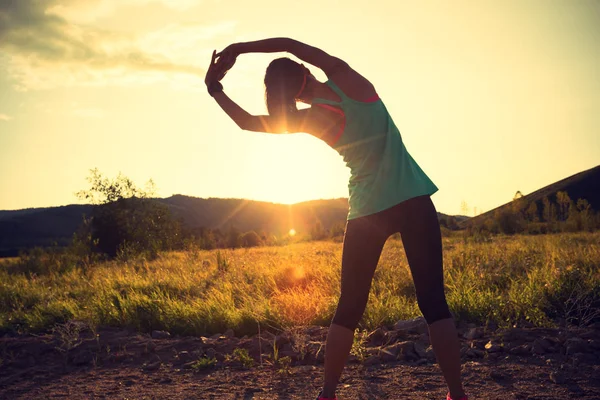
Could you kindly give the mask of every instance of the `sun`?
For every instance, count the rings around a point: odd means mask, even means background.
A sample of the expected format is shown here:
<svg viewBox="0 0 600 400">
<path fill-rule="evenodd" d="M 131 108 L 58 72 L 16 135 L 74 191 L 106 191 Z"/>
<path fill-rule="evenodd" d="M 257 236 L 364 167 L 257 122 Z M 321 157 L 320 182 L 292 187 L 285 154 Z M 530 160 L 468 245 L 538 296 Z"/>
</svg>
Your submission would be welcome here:
<svg viewBox="0 0 600 400">
<path fill-rule="evenodd" d="M 240 173 L 240 177 L 243 181 L 244 197 L 256 200 L 285 204 L 290 204 L 324 198 L 335 198 L 347 195 L 347 169 L 341 161 L 338 154 L 317 139 L 306 134 L 284 135 L 272 135 L 265 134 L 255 136 L 248 146 L 246 158 L 247 162 L 244 168 Z"/>
<path fill-rule="evenodd" d="M 292 228 L 291 230 L 290 228 L 289 235 L 291 236 L 295 236 L 296 234 L 296 230 Z"/>
</svg>

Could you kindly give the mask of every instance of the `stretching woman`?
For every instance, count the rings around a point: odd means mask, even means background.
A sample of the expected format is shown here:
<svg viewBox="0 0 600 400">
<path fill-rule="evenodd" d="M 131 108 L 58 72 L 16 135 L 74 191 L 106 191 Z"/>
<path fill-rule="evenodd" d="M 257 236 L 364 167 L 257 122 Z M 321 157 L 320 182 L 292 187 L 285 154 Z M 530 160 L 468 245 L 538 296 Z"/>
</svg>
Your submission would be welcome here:
<svg viewBox="0 0 600 400">
<path fill-rule="evenodd" d="M 462 386 L 458 335 L 444 295 L 441 235 L 435 208 L 430 198 L 438 189 L 410 156 L 403 144 L 400 133 L 372 84 L 343 61 L 319 49 L 288 38 L 275 38 L 258 41 L 232 44 L 218 54 L 214 51 L 205 81 L 209 93 L 241 129 L 269 133 L 285 133 L 304 132 L 314 135 L 339 152 L 351 171 L 349 186 L 349 211 L 343 246 L 340 299 L 327 336 L 324 385 L 318 399 L 335 399 L 335 391 L 352 345 L 354 332 L 365 310 L 373 276 L 385 242 L 393 233 L 400 233 L 412 274 L 419 307 L 429 326 L 430 340 L 449 389 L 447 400 L 467 399 Z M 276 59 L 268 66 L 264 80 L 266 103 L 269 115 L 253 116 L 241 108 L 224 93 L 220 81 L 235 62 L 237 56 L 244 53 L 268 53 L 289 52 L 298 58 L 323 70 L 329 79 L 325 82 L 318 81 L 304 65 L 285 58 Z M 310 104 L 310 108 L 297 110 L 297 101 Z"/>
</svg>

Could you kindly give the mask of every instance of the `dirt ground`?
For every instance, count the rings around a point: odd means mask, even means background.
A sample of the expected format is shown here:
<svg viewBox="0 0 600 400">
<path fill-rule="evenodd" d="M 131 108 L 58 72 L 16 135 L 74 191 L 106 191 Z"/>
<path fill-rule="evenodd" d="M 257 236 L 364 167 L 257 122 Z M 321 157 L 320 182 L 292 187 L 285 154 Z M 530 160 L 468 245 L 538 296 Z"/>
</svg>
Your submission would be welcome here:
<svg viewBox="0 0 600 400">
<path fill-rule="evenodd" d="M 252 349 L 261 339 L 218 336 L 213 338 L 181 337 L 154 338 L 150 335 L 114 329 L 97 332 L 60 333 L 36 336 L 5 336 L 0 339 L 0 399 L 257 399 L 299 399 L 314 400 L 322 383 L 323 369 L 322 357 L 310 354 L 295 362 L 286 370 L 274 366 L 267 354 L 262 357 Z M 598 349 L 599 329 L 587 330 L 569 342 L 559 330 L 532 330 L 515 331 L 504 337 L 497 333 L 474 336 L 478 339 L 460 339 L 463 346 L 463 373 L 466 389 L 471 399 L 600 399 L 600 364 Z M 408 357 L 379 361 L 374 348 L 383 348 L 380 343 L 369 350 L 371 363 L 351 360 L 345 370 L 337 393 L 340 400 L 361 399 L 445 399 L 446 390 L 437 365 L 431 358 Z M 247 368 L 223 354 L 237 347 L 247 347 L 255 359 L 254 366 Z M 209 352 L 221 361 L 208 368 L 193 368 L 194 362 Z M 542 337 L 556 345 L 545 350 L 536 347 Z M 503 348 L 494 350 L 483 344 L 501 340 Z M 321 331 L 310 338 L 320 340 L 325 332 Z M 572 355 L 575 344 L 579 345 L 577 354 Z M 480 347 L 481 351 L 465 352 Z M 508 350 L 511 342 L 516 350 Z"/>
</svg>

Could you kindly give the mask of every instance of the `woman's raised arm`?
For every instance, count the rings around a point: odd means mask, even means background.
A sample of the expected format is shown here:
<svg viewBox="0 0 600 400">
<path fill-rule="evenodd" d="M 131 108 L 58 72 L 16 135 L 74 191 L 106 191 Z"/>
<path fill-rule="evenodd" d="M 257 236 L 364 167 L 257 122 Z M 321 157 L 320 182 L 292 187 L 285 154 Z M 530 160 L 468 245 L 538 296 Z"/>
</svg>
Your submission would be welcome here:
<svg viewBox="0 0 600 400">
<path fill-rule="evenodd" d="M 226 60 L 234 60 L 239 55 L 245 53 L 260 53 L 289 52 L 300 59 L 321 69 L 328 77 L 342 69 L 348 68 L 348 65 L 342 60 L 329 54 L 322 50 L 293 39 L 280 37 L 248 42 L 235 43 L 229 46 L 216 55 Z"/>
</svg>

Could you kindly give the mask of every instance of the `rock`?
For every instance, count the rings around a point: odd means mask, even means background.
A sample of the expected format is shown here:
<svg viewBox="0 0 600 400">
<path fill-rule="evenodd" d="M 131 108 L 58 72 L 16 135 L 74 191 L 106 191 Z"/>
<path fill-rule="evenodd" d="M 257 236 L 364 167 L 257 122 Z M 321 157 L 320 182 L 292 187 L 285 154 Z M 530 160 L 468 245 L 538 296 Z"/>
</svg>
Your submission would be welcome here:
<svg viewBox="0 0 600 400">
<path fill-rule="evenodd" d="M 567 355 L 571 355 L 577 353 L 585 353 L 589 351 L 589 347 L 588 342 L 584 340 L 579 338 L 572 338 L 570 339 L 569 339 L 565 342 L 566 352 Z"/>
<path fill-rule="evenodd" d="M 485 346 L 486 351 L 489 353 L 498 353 L 503 351 L 503 347 L 497 344 L 492 343 L 492 341 L 489 341 Z"/>
<path fill-rule="evenodd" d="M 424 333 L 428 332 L 428 325 L 423 317 L 419 317 L 414 319 L 405 321 L 401 320 L 397 322 L 394 326 L 394 330 L 401 331 L 405 331 L 415 333 Z"/>
<path fill-rule="evenodd" d="M 213 344 L 214 342 L 215 341 L 207 337 L 201 336 L 200 339 L 203 345 L 204 344 Z"/>
<path fill-rule="evenodd" d="M 415 353 L 414 342 L 410 341 L 406 341 L 404 342 L 399 342 L 389 346 L 382 348 L 380 354 L 381 359 L 385 362 L 394 361 L 398 359 L 403 359 L 407 361 L 410 361 L 419 359 L 419 356 Z"/>
<path fill-rule="evenodd" d="M 428 360 L 424 358 L 422 358 L 416 361 L 416 365 L 424 365 L 428 363 Z"/>
<path fill-rule="evenodd" d="M 483 351 L 475 348 L 470 348 L 466 353 L 465 355 L 471 358 L 483 358 L 485 354 Z"/>
<path fill-rule="evenodd" d="M 552 371 L 549 375 L 549 380 L 556 384 L 563 384 L 566 382 L 566 378 L 564 374 L 562 372 L 556 371 Z"/>
<path fill-rule="evenodd" d="M 177 358 L 182 362 L 186 362 L 193 358 L 191 354 L 187 351 L 182 351 L 177 354 Z"/>
<path fill-rule="evenodd" d="M 208 348 L 205 352 L 206 357 L 209 358 L 215 358 L 217 352 L 216 351 L 214 348 Z"/>
<path fill-rule="evenodd" d="M 580 364 L 588 364 L 593 365 L 597 363 L 597 358 L 594 354 L 590 353 L 576 353 L 572 355 L 573 362 L 577 365 Z"/>
<path fill-rule="evenodd" d="M 533 343 L 531 348 L 531 352 L 534 354 L 536 354 L 541 355 L 546 353 L 546 350 L 541 341 L 542 340 L 536 339 Z"/>
<path fill-rule="evenodd" d="M 33 356 L 29 355 L 30 356 L 20 356 L 14 359 L 11 363 L 12 366 L 18 368 L 28 368 L 34 366 L 36 363 L 35 359 Z"/>
<path fill-rule="evenodd" d="M 469 340 L 473 340 L 478 339 L 483 337 L 484 333 L 482 328 L 476 327 L 477 328 L 472 328 L 468 330 L 466 334 L 464 336 L 465 339 Z"/>
<path fill-rule="evenodd" d="M 379 358 L 384 362 L 389 362 L 396 361 L 398 356 L 398 355 L 394 353 L 390 350 L 387 348 L 383 348 L 380 352 Z"/>
<path fill-rule="evenodd" d="M 90 364 L 93 360 L 93 355 L 90 351 L 86 351 L 82 352 L 76 353 L 72 360 L 72 363 L 76 366 L 81 366 Z"/>
<path fill-rule="evenodd" d="M 169 332 L 165 331 L 154 330 L 151 335 L 152 339 L 166 339 L 171 337 L 171 335 Z"/>
<path fill-rule="evenodd" d="M 530 345 L 518 345 L 509 349 L 509 353 L 513 355 L 528 355 L 531 353 L 532 349 Z"/>
<path fill-rule="evenodd" d="M 374 355 L 370 356 L 362 363 L 366 366 L 369 366 L 379 364 L 381 360 L 380 359 L 378 356 Z"/>
<path fill-rule="evenodd" d="M 379 328 L 369 334 L 367 338 L 369 342 L 368 342 L 370 346 L 378 346 L 383 344 L 386 336 L 387 330 L 384 328 Z"/>
<path fill-rule="evenodd" d="M 231 329 L 229 329 L 225 331 L 223 335 L 228 338 L 232 338 L 235 337 L 234 331 Z"/>
<path fill-rule="evenodd" d="M 425 346 L 419 342 L 415 342 L 414 345 L 414 350 L 416 354 L 419 358 L 427 358 L 427 354 Z"/>
<path fill-rule="evenodd" d="M 296 352 L 292 350 L 282 350 L 280 351 L 279 352 L 279 357 L 288 357 L 292 360 L 294 361 L 298 361 L 300 358 L 299 354 Z"/>
</svg>

